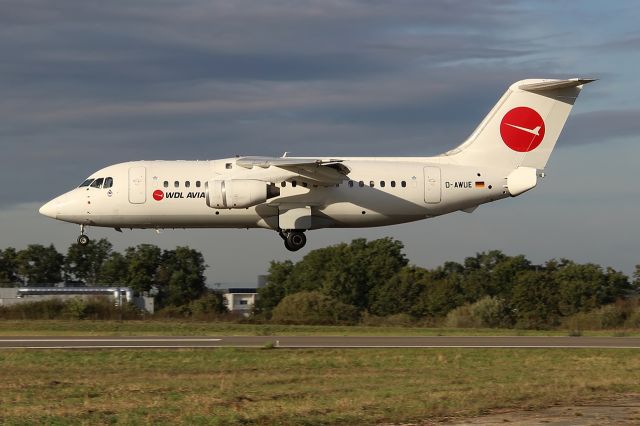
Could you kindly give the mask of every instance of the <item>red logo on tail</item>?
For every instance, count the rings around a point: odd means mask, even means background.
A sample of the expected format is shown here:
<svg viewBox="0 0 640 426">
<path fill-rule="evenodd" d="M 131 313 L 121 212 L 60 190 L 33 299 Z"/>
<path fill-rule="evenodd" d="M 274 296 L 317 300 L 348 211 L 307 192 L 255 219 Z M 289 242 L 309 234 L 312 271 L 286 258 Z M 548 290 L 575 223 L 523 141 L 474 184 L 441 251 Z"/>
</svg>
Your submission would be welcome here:
<svg viewBox="0 0 640 426">
<path fill-rule="evenodd" d="M 534 110 L 528 107 L 516 107 L 505 114 L 500 125 L 500 134 L 505 144 L 514 151 L 523 152 L 528 152 L 533 150 L 541 144 L 545 134 L 545 123 L 541 116 Z"/>
</svg>

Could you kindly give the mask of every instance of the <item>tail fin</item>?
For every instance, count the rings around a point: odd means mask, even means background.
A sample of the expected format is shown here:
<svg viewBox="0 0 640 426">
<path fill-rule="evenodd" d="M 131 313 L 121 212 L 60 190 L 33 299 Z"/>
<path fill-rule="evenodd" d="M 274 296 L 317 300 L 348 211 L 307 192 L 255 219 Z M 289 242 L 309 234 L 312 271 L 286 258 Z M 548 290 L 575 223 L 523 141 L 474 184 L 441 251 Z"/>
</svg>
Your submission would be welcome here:
<svg viewBox="0 0 640 426">
<path fill-rule="evenodd" d="M 482 165 L 508 169 L 523 167 L 538 169 L 544 169 L 574 103 L 584 85 L 595 80 L 574 78 L 567 80 L 523 80 L 512 84 L 502 97 L 467 140 L 457 148 L 444 154 L 451 157 L 461 164 Z"/>
</svg>

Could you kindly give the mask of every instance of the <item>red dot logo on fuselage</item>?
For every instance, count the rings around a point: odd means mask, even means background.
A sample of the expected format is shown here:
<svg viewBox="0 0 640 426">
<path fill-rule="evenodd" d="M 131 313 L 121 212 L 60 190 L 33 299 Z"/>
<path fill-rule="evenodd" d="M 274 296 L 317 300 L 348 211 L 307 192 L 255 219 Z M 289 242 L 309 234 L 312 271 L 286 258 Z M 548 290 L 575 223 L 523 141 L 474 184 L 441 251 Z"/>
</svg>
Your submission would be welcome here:
<svg viewBox="0 0 640 426">
<path fill-rule="evenodd" d="M 538 112 L 528 107 L 516 107 L 505 114 L 500 125 L 500 132 L 502 139 L 506 145 L 514 151 L 523 152 L 528 152 L 537 148 L 541 143 L 544 138 L 545 132 L 545 125 L 544 121 Z"/>
<path fill-rule="evenodd" d="M 163 191 L 158 189 L 153 192 L 153 197 L 156 201 L 160 201 L 164 198 L 164 194 Z"/>
</svg>

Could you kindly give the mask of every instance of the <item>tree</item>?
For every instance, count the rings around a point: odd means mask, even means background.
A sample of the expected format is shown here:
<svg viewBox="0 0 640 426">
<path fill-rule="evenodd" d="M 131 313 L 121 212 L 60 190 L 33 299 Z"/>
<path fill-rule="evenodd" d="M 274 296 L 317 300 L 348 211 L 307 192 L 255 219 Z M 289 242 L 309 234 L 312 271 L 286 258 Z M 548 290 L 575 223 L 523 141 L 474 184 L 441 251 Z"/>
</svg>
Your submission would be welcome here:
<svg viewBox="0 0 640 426">
<path fill-rule="evenodd" d="M 328 265 L 322 269 L 324 277 L 321 288 L 322 292 L 346 304 L 355 306 L 361 309 L 369 307 L 369 292 L 388 281 L 403 267 L 407 265 L 408 261 L 402 251 L 404 246 L 400 241 L 389 238 L 383 238 L 369 242 L 364 239 L 353 240 L 349 245 L 338 245 Z"/>
<path fill-rule="evenodd" d="M 4 285 L 10 284 L 13 285 L 18 284 L 20 281 L 18 277 L 17 253 L 15 249 L 11 247 L 4 250 L 0 250 L 0 282 Z"/>
<path fill-rule="evenodd" d="M 483 268 L 476 268 L 478 269 L 465 270 L 465 273 L 461 276 L 460 285 L 461 299 L 467 303 L 472 303 L 480 299 L 489 294 L 493 293 L 491 290 L 491 271 Z"/>
<path fill-rule="evenodd" d="M 629 278 L 624 274 L 609 267 L 608 267 L 605 274 L 606 286 L 606 291 L 601 294 L 602 298 L 600 300 L 600 304 L 609 303 L 617 299 L 629 297 L 630 294 L 636 294 L 637 288 L 629 280 Z"/>
<path fill-rule="evenodd" d="M 117 252 L 112 252 L 105 261 L 101 265 L 98 277 L 98 282 L 106 285 L 123 284 L 127 283 L 129 265 L 127 259 L 121 254 Z"/>
<path fill-rule="evenodd" d="M 277 322 L 291 324 L 326 324 L 330 325 L 341 324 L 352 324 L 357 322 L 359 317 L 358 309 L 353 306 L 345 304 L 331 297 L 314 290 L 313 292 L 299 292 L 285 297 L 273 311 L 272 321 Z"/>
<path fill-rule="evenodd" d="M 64 260 L 63 255 L 58 252 L 53 245 L 47 247 L 37 244 L 31 244 L 26 249 L 19 251 L 16 258 L 17 268 L 21 281 L 29 285 L 38 284 L 48 284 L 57 283 L 62 280 L 62 268 Z"/>
<path fill-rule="evenodd" d="M 463 327 L 467 328 L 494 327 L 507 326 L 512 325 L 509 313 L 504 301 L 498 298 L 489 296 L 485 296 L 473 304 L 466 304 L 449 311 L 446 317 L 445 324 L 449 327 Z"/>
<path fill-rule="evenodd" d="M 512 257 L 506 255 L 500 251 L 496 250 L 491 250 L 493 251 L 477 253 L 475 257 L 469 257 L 465 259 L 463 272 L 464 278 L 461 284 L 464 297 L 466 301 L 472 303 L 486 296 L 493 296 L 508 297 L 516 275 L 531 268 L 530 262 L 523 255 Z"/>
<path fill-rule="evenodd" d="M 475 257 L 470 257 L 466 258 L 464 264 L 465 270 L 472 270 L 481 269 L 487 271 L 493 270 L 497 265 L 507 259 L 507 256 L 499 250 L 491 250 L 493 251 L 477 253 Z"/>
<path fill-rule="evenodd" d="M 225 313 L 228 311 L 224 303 L 224 298 L 220 293 L 210 289 L 206 289 L 201 297 L 190 302 L 188 308 L 191 313 L 191 316 L 196 317 L 206 317 L 213 314 L 213 315 Z"/>
<path fill-rule="evenodd" d="M 515 283 L 513 289 L 513 295 L 510 304 L 518 326 L 526 328 L 545 328 L 557 325 L 561 314 L 559 307 L 559 298 L 556 283 L 551 272 L 545 270 L 535 271 L 533 270 L 520 273 L 515 279 Z"/>
<path fill-rule="evenodd" d="M 260 292 L 261 299 L 257 310 L 267 315 L 285 296 L 302 291 L 319 291 L 348 305 L 352 305 L 362 309 L 368 308 L 370 291 L 386 282 L 408 263 L 403 251 L 402 242 L 388 238 L 384 238 L 368 242 L 364 239 L 357 239 L 348 244 L 344 243 L 312 251 L 296 264 L 284 262 L 272 262 L 267 280 L 268 284 Z"/>
<path fill-rule="evenodd" d="M 461 305 L 466 301 L 461 286 L 464 276 L 458 273 L 454 273 L 445 276 L 439 279 L 432 279 L 427 281 L 423 292 L 412 308 L 412 313 L 416 316 L 443 317 L 451 310 Z"/>
<path fill-rule="evenodd" d="M 571 315 L 581 311 L 585 312 L 615 301 L 618 297 L 623 297 L 631 287 L 626 276 L 609 268 L 605 273 L 600 265 L 590 264 L 578 264 L 574 262 L 564 260 L 561 265 L 553 265 L 552 275 L 557 285 L 559 309 L 563 315 Z"/>
<path fill-rule="evenodd" d="M 85 283 L 94 285 L 99 281 L 101 268 L 111 253 L 112 249 L 112 244 L 107 240 L 103 238 L 96 241 L 90 240 L 88 244 L 84 246 L 77 244 L 72 244 L 69 248 L 66 255 L 64 265 L 65 277 L 81 281 Z"/>
<path fill-rule="evenodd" d="M 640 264 L 639 264 L 635 266 L 635 269 L 633 277 L 634 279 L 633 283 L 636 289 L 639 289 L 640 287 Z"/>
<path fill-rule="evenodd" d="M 158 301 L 161 306 L 178 306 L 186 304 L 202 296 L 206 289 L 204 273 L 206 267 L 203 256 L 199 251 L 186 247 L 178 247 L 174 250 L 170 250 L 164 251 L 156 276 L 156 285 L 158 289 Z"/>
<path fill-rule="evenodd" d="M 531 263 L 524 255 L 517 255 L 519 256 L 507 257 L 505 258 L 494 266 L 491 270 L 491 284 L 487 293 L 490 296 L 498 296 L 504 298 L 509 298 L 511 293 L 515 278 L 519 273 L 533 269 Z"/>
<path fill-rule="evenodd" d="M 293 271 L 294 265 L 292 261 L 288 260 L 281 262 L 271 261 L 266 285 L 258 289 L 258 296 L 255 307 L 255 312 L 269 316 L 271 312 L 286 295 L 289 287 L 288 283 Z"/>
<path fill-rule="evenodd" d="M 413 307 L 426 288 L 427 283 L 431 278 L 430 272 L 426 269 L 414 266 L 406 266 L 388 280 L 372 289 L 368 296 L 369 302 L 368 309 L 371 314 L 382 316 L 394 315 L 401 313 L 415 314 Z"/>
<path fill-rule="evenodd" d="M 127 278 L 127 284 L 135 291 L 139 293 L 150 291 L 155 283 L 155 276 L 161 261 L 162 252 L 159 247 L 149 244 L 141 244 L 134 248 L 130 247 L 125 250 L 125 259 L 128 265 Z"/>
</svg>

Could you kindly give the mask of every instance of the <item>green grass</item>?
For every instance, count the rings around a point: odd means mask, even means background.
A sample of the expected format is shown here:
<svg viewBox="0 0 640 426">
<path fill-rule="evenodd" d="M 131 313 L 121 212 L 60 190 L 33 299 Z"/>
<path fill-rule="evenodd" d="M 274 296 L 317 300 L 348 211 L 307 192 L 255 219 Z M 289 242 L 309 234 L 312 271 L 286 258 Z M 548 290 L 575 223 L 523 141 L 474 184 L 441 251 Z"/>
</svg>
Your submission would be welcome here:
<svg viewBox="0 0 640 426">
<path fill-rule="evenodd" d="M 478 415 L 497 408 L 516 407 L 530 408 L 595 399 L 614 394 L 640 391 L 640 358 L 635 350 L 555 349 L 524 350 L 510 349 L 463 349 L 275 350 L 222 348 L 213 350 L 95 350 L 0 351 L 0 408 L 0 424 L 208 424 L 221 425 L 254 424 L 274 425 L 357 424 L 420 422 L 454 416 Z"/>
<path fill-rule="evenodd" d="M 490 329 L 404 327 L 366 326 L 303 326 L 285 325 L 243 324 L 212 322 L 161 321 L 157 320 L 120 322 L 116 321 L 65 320 L 0 320 L 0 336 L 88 336 L 92 335 L 113 336 L 146 336 L 155 335 L 178 336 L 218 336 L 241 335 L 322 335 L 345 336 L 434 336 L 442 335 L 453 336 L 461 335 L 488 336 L 511 336 L 515 335 L 530 336 L 542 335 L 555 336 L 565 336 L 571 334 L 571 330 L 542 330 Z M 628 330 L 580 331 L 583 336 L 640 336 L 639 329 Z"/>
</svg>

